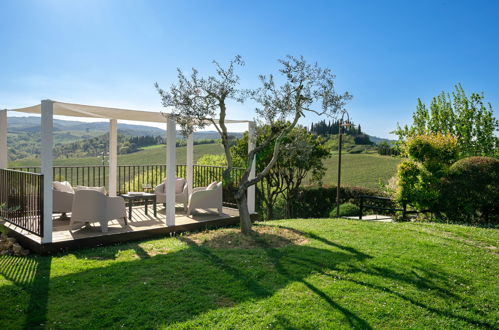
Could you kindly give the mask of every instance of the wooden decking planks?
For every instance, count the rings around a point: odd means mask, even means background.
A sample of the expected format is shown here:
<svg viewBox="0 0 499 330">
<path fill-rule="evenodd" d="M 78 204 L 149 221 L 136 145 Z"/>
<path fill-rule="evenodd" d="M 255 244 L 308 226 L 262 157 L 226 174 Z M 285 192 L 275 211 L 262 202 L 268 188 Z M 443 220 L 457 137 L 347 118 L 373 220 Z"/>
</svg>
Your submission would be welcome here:
<svg viewBox="0 0 499 330">
<path fill-rule="evenodd" d="M 173 232 L 192 231 L 210 227 L 215 227 L 239 223 L 239 214 L 237 209 L 223 208 L 223 214 L 203 212 L 187 216 L 182 208 L 176 208 L 175 226 L 167 226 L 164 206 L 158 206 L 157 217 L 155 217 L 151 204 L 148 209 L 148 215 L 145 214 L 144 206 L 133 206 L 132 217 L 125 226 L 123 218 L 109 222 L 107 233 L 102 233 L 99 222 L 92 223 L 88 226 L 82 225 L 70 226 L 69 220 L 61 220 L 54 214 L 53 227 L 53 243 L 41 244 L 40 238 L 8 223 L 2 223 L 5 227 L 10 229 L 12 234 L 25 246 L 39 253 L 43 254 L 86 247 L 98 246 L 154 237 L 162 236 Z"/>
</svg>

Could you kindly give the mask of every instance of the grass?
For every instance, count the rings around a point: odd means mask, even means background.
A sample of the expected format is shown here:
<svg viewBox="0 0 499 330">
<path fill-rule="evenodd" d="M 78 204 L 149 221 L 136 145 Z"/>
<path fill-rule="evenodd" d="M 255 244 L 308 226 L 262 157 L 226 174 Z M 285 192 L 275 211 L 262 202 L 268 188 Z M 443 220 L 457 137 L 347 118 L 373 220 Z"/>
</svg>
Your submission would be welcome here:
<svg viewBox="0 0 499 330">
<path fill-rule="evenodd" d="M 380 223 L 327 219 L 314 220 L 286 220 L 271 222 L 265 225 L 285 227 L 305 240 L 294 240 L 278 248 L 269 246 L 273 235 L 279 236 L 279 230 L 267 230 L 259 234 L 258 244 L 243 249 L 209 242 L 226 242 L 238 235 L 228 229 L 85 250 L 49 257 L 31 256 L 27 258 L 0 257 L 0 311 L 1 327 L 8 329 L 35 328 L 195 328 L 367 328 L 495 328 L 498 323 L 498 291 L 497 276 L 499 269 L 497 250 L 491 245 L 498 245 L 498 230 L 439 224 L 409 223 Z"/>
<path fill-rule="evenodd" d="M 379 188 L 379 180 L 386 184 L 390 178 L 396 174 L 396 169 L 401 159 L 388 156 L 383 156 L 376 154 L 342 154 L 342 165 L 341 184 L 345 186 L 357 186 L 369 188 Z M 325 184 L 337 185 L 338 155 L 334 155 L 324 162 L 327 170 L 323 180 Z"/>
</svg>

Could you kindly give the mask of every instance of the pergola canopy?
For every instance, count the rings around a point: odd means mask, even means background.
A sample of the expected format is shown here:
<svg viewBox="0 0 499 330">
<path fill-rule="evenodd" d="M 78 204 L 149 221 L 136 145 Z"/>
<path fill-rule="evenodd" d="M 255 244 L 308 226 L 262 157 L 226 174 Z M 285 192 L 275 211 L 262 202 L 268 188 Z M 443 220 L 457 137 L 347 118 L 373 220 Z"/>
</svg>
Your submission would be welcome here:
<svg viewBox="0 0 499 330">
<path fill-rule="evenodd" d="M 53 101 L 53 115 L 80 117 L 106 119 L 127 120 L 132 121 L 155 122 L 165 123 L 167 119 L 168 114 L 164 113 L 148 111 L 124 109 L 89 105 L 76 104 Z M 36 114 L 41 114 L 41 104 L 36 105 L 23 108 L 12 109 L 8 109 L 8 111 L 12 111 Z M 250 121 L 244 120 L 225 120 L 226 123 L 247 123 Z M 207 121 L 208 124 L 212 122 Z"/>
<path fill-rule="evenodd" d="M 108 192 L 110 196 L 116 196 L 117 174 L 117 135 L 117 120 L 123 120 L 147 122 L 166 123 L 166 163 L 167 167 L 166 198 L 166 221 L 168 226 L 175 225 L 175 195 L 176 173 L 176 117 L 165 113 L 155 112 L 66 103 L 49 100 L 42 100 L 41 104 L 23 108 L 0 110 L 0 168 L 8 168 L 7 152 L 7 111 L 14 111 L 41 115 L 41 172 L 43 176 L 43 228 L 42 243 L 52 243 L 52 213 L 53 207 L 52 203 L 53 165 L 53 115 L 92 118 L 109 120 L 109 155 Z M 189 191 L 192 191 L 193 175 L 193 134 L 189 134 L 187 141 L 186 159 L 187 163 L 186 177 Z M 225 120 L 225 123 L 248 123 L 248 152 L 255 148 L 254 140 L 255 126 L 254 121 L 240 120 Z M 255 209 L 255 187 L 251 185 L 248 189 L 247 199 L 249 212 L 253 213 Z M 255 162 L 253 163 L 250 174 L 250 179 L 255 177 Z M 212 120 L 206 119 L 206 124 L 211 124 Z M 216 124 L 219 120 L 214 120 Z"/>
</svg>

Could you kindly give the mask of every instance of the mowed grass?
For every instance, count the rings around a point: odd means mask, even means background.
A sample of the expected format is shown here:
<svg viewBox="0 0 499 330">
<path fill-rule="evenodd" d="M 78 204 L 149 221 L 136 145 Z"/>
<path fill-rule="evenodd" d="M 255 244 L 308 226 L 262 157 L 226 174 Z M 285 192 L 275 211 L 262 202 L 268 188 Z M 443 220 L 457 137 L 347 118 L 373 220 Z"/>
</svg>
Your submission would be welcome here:
<svg viewBox="0 0 499 330">
<path fill-rule="evenodd" d="M 341 182 L 342 186 L 357 186 L 369 188 L 379 188 L 379 182 L 387 183 L 390 178 L 396 174 L 396 168 L 402 159 L 388 156 L 381 156 L 377 154 L 342 154 Z M 338 157 L 337 153 L 325 161 L 325 166 L 327 170 L 323 180 L 324 184 L 337 185 Z"/>
<path fill-rule="evenodd" d="M 0 326 L 5 329 L 40 328 L 87 329 L 102 328 L 286 328 L 332 329 L 337 328 L 436 328 L 445 329 L 478 328 L 498 328 L 498 284 L 499 262 L 496 248 L 499 237 L 498 230 L 439 224 L 409 223 L 380 223 L 331 219 L 270 221 L 264 225 L 285 227 L 305 237 L 305 242 L 277 248 L 268 247 L 264 242 L 273 240 L 265 236 L 256 248 L 218 248 L 187 235 L 91 249 L 49 257 L 31 256 L 24 258 L 0 256 Z M 228 241 L 224 229 L 205 235 L 221 242 Z"/>
</svg>

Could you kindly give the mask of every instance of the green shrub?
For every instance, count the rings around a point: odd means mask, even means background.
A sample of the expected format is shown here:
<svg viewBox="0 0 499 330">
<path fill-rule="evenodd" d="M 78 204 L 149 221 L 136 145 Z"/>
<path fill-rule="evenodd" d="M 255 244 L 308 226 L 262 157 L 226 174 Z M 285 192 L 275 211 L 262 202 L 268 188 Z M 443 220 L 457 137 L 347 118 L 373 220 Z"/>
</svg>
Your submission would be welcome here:
<svg viewBox="0 0 499 330">
<path fill-rule="evenodd" d="M 415 207 L 419 210 L 437 210 L 440 200 L 440 195 L 441 181 L 447 174 L 452 163 L 456 161 L 459 155 L 458 150 L 457 139 L 450 135 L 436 134 L 420 135 L 409 138 L 404 147 L 405 153 L 410 159 L 399 164 L 397 172 L 397 190 L 395 194 L 396 200 L 407 203 Z"/>
<path fill-rule="evenodd" d="M 339 215 L 342 216 L 359 216 L 360 212 L 360 208 L 356 205 L 351 203 L 345 203 L 340 205 L 339 210 Z M 328 215 L 332 218 L 336 217 L 337 213 L 337 208 L 335 207 Z"/>
<path fill-rule="evenodd" d="M 318 187 L 313 187 L 300 187 L 296 197 L 292 201 L 291 210 L 291 218 L 324 218 L 328 217 L 332 207 L 336 205 L 336 186 Z M 340 204 L 351 203 L 358 206 L 360 203 L 360 196 L 363 195 L 386 196 L 386 194 L 378 190 L 360 187 L 341 187 L 340 192 Z M 387 207 L 393 207 L 393 203 L 379 202 L 374 201 L 372 205 Z"/>
<path fill-rule="evenodd" d="M 459 153 L 457 139 L 449 134 L 445 135 L 439 133 L 435 134 L 414 136 L 408 139 L 405 145 L 405 149 L 406 153 L 411 159 L 423 164 L 429 171 L 436 174 L 452 164 L 458 159 Z"/>
<path fill-rule="evenodd" d="M 356 145 L 349 150 L 347 151 L 351 154 L 357 154 L 362 153 L 366 151 L 366 147 L 362 145 Z"/>
<path fill-rule="evenodd" d="M 470 224 L 499 223 L 499 160 L 491 157 L 470 157 L 458 161 L 450 167 L 448 176 L 442 180 L 440 201 L 438 210 L 448 221 L 466 223 Z"/>
<path fill-rule="evenodd" d="M 402 161 L 397 168 L 397 190 L 395 196 L 398 201 L 407 203 L 421 210 L 433 209 L 438 202 L 439 194 L 438 179 L 422 165 L 413 161 Z"/>
</svg>

